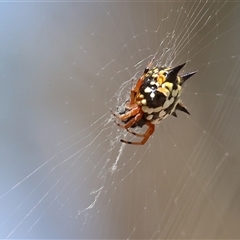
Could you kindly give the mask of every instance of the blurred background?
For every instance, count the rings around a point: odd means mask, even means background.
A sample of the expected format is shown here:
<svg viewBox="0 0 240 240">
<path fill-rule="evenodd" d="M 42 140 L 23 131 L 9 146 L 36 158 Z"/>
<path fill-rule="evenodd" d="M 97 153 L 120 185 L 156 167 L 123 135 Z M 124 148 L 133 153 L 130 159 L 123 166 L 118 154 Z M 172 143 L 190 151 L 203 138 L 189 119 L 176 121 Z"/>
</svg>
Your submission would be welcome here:
<svg viewBox="0 0 240 240">
<path fill-rule="evenodd" d="M 225 1 L 146 1 L 30 2 L 15 2 L 0 2 L 0 74 L 1 78 L 0 111 L 1 116 L 0 153 L 0 238 L 48 238 L 149 239 L 240 238 L 240 170 L 239 131 L 240 110 L 238 106 L 240 99 L 239 82 L 240 3 Z M 125 145 L 118 141 L 122 138 L 132 140 L 132 136 L 115 126 L 109 108 L 116 110 L 129 96 L 132 80 L 137 80 L 153 56 L 157 56 L 154 64 L 173 66 L 187 62 L 182 73 L 198 70 L 197 74 L 186 82 L 181 98 L 191 114 L 178 113 L 178 118 L 170 117 L 161 122 L 153 135 L 144 146 Z"/>
</svg>

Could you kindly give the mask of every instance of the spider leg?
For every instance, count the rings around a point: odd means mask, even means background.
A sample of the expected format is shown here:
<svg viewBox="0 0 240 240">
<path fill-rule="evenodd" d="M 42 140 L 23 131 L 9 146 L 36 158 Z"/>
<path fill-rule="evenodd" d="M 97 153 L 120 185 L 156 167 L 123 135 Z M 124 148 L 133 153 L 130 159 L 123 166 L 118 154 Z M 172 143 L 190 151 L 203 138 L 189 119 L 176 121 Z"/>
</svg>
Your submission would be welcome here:
<svg viewBox="0 0 240 240">
<path fill-rule="evenodd" d="M 145 124 L 149 127 L 148 128 L 144 134 L 143 133 L 143 137 L 142 141 L 138 142 L 134 142 L 123 140 L 121 139 L 120 141 L 127 144 L 140 145 L 146 144 L 145 143 L 153 133 L 155 129 L 155 125 L 150 122 L 148 122 Z"/>
<path fill-rule="evenodd" d="M 140 77 L 134 89 L 131 90 L 130 99 L 129 105 L 131 106 L 132 105 L 135 103 L 135 98 L 137 94 L 138 93 L 141 86 L 144 80 L 145 76 L 144 74 L 141 78 Z"/>
<path fill-rule="evenodd" d="M 142 118 L 143 113 L 141 112 L 138 113 L 130 120 L 124 125 L 122 125 L 118 123 L 115 121 L 115 122 L 118 126 L 127 130 L 129 130 L 127 129 L 132 127 L 130 126 L 132 126 Z"/>
<path fill-rule="evenodd" d="M 133 131 L 129 130 L 131 129 L 127 129 L 125 130 L 129 132 L 129 133 L 139 137 L 144 137 L 144 134 L 137 133 Z"/>
<path fill-rule="evenodd" d="M 130 105 L 134 104 L 135 101 L 135 97 L 136 95 L 139 91 L 140 87 L 141 87 L 143 82 L 145 78 L 145 75 L 149 70 L 152 65 L 155 58 L 155 55 L 145 69 L 143 74 L 138 80 L 135 87 L 131 90 L 130 99 L 130 103 L 129 103 Z"/>
<path fill-rule="evenodd" d="M 115 124 L 120 127 L 126 129 L 126 131 L 130 132 L 129 133 L 139 137 L 144 137 L 144 134 L 140 134 L 130 130 L 128 129 L 130 128 L 126 128 L 125 125 L 122 125 L 120 124 L 116 121 L 114 121 Z"/>
<path fill-rule="evenodd" d="M 126 119 L 131 118 L 129 117 L 137 115 L 140 111 L 140 108 L 136 105 L 136 106 L 126 113 L 125 113 L 121 115 L 119 115 L 115 113 L 110 109 L 111 112 L 114 116 L 122 121 L 124 121 Z"/>
<path fill-rule="evenodd" d="M 155 60 L 155 55 L 151 60 L 147 66 L 144 71 L 144 74 L 148 72 L 152 65 L 154 60 Z"/>
</svg>

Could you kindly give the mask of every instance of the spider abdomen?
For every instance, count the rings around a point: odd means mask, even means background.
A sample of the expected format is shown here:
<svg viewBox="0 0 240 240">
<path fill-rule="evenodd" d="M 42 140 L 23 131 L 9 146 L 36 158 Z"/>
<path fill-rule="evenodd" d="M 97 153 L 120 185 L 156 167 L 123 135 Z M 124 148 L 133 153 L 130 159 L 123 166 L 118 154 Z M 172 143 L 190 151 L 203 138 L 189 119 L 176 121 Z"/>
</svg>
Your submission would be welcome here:
<svg viewBox="0 0 240 240">
<path fill-rule="evenodd" d="M 163 119 L 172 114 L 176 107 L 180 95 L 181 87 L 182 86 L 178 85 L 179 79 L 178 79 L 173 83 L 165 81 L 166 77 L 162 74 L 166 72 L 160 68 L 154 68 L 154 69 L 149 71 L 149 72 L 140 89 L 139 97 L 141 96 L 142 100 L 140 102 L 141 108 L 143 112 L 143 116 L 146 120 L 151 122 L 153 124 L 157 124 Z M 157 71 L 158 75 L 155 75 Z"/>
</svg>

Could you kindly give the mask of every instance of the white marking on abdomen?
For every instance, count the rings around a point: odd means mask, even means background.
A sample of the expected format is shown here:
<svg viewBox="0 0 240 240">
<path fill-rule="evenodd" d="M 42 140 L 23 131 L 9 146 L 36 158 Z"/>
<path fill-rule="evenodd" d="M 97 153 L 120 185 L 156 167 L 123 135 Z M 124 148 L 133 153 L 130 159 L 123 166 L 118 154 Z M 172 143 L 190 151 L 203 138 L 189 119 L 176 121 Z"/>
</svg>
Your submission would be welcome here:
<svg viewBox="0 0 240 240">
<path fill-rule="evenodd" d="M 174 97 L 172 97 L 172 98 L 168 100 L 169 99 L 166 100 L 163 106 L 163 109 L 165 109 L 169 107 L 174 101 Z"/>
</svg>

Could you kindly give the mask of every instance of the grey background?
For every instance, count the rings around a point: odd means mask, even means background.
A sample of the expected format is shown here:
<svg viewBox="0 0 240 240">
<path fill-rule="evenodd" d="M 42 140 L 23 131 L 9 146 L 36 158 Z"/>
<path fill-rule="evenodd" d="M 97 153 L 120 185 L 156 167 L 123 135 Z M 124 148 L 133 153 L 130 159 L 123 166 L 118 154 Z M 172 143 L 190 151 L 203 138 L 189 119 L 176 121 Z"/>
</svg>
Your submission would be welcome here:
<svg viewBox="0 0 240 240">
<path fill-rule="evenodd" d="M 0 233 L 0 238 L 127 238 L 135 239 L 168 238 L 240 238 L 240 196 L 239 107 L 240 92 L 239 87 L 239 21 L 239 2 L 158 2 L 119 2 L 50 2 L 0 3 L 0 26 L 1 126 Z M 153 136 L 144 146 L 126 146 L 119 143 L 119 137 L 131 139 L 118 129 L 111 120 L 109 109 L 121 104 L 130 88 L 131 78 L 139 76 L 155 52 L 159 63 L 176 65 L 187 61 L 184 72 L 198 70 L 197 74 L 186 85 L 182 98 L 191 113 L 190 117 L 180 113 L 178 119 L 170 117 L 160 124 Z M 112 174 L 110 170 L 117 160 L 117 168 Z M 171 49 L 161 58 L 162 52 Z"/>
</svg>

